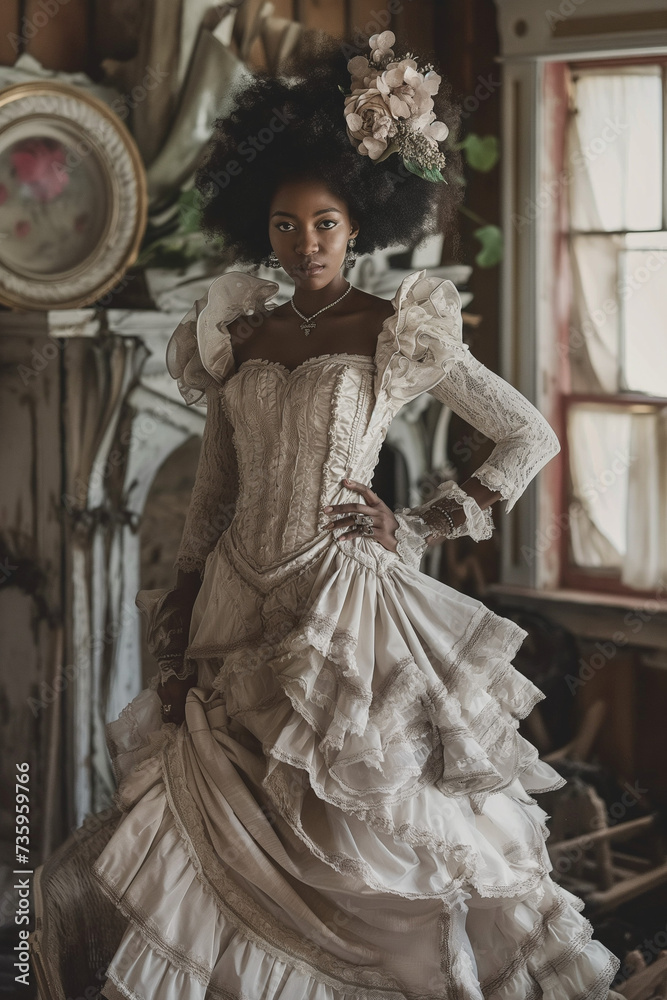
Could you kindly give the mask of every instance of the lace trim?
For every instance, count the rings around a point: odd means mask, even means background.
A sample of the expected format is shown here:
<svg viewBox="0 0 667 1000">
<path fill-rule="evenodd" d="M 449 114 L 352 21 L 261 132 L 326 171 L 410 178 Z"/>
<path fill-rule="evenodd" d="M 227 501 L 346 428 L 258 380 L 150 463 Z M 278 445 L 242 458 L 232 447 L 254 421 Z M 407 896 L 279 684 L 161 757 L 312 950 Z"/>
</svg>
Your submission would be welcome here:
<svg viewBox="0 0 667 1000">
<path fill-rule="evenodd" d="M 213 968 L 202 957 L 185 952 L 165 941 L 159 929 L 149 913 L 134 901 L 129 901 L 125 895 L 119 894 L 115 885 L 94 862 L 90 869 L 104 892 L 121 913 L 138 928 L 142 936 L 159 955 L 171 963 L 174 967 L 196 979 L 202 986 L 208 986 Z"/>
<path fill-rule="evenodd" d="M 543 914 L 539 923 L 523 939 L 518 948 L 500 971 L 480 983 L 481 989 L 485 996 L 501 990 L 522 969 L 526 967 L 528 960 L 543 944 L 550 926 L 566 911 L 568 905 L 564 899 L 558 897 L 547 911 Z M 556 961 L 558 969 L 563 968 L 569 961 L 570 947 Z"/>
<path fill-rule="evenodd" d="M 223 403 L 224 397 L 217 387 L 206 389 L 207 415 L 203 433 L 196 475 L 176 560 L 174 566 L 185 572 L 198 572 L 203 577 L 207 558 L 234 517 L 239 490 L 239 465 L 235 448 L 233 427 L 226 414 Z"/>
<path fill-rule="evenodd" d="M 413 657 L 407 656 L 397 662 L 373 697 L 370 708 L 369 719 L 379 728 L 388 725 L 393 717 L 407 706 L 411 701 L 419 699 L 426 693 L 428 686 L 425 675 L 418 667 Z"/>
<path fill-rule="evenodd" d="M 594 933 L 592 925 L 586 920 L 585 924 L 576 936 L 571 941 L 565 951 L 555 959 L 547 961 L 540 966 L 536 967 L 532 974 L 536 978 L 541 981 L 546 977 L 554 974 L 557 976 L 579 956 L 584 952 Z"/>
<path fill-rule="evenodd" d="M 600 972 L 592 983 L 582 992 L 572 999 L 574 1000 L 607 1000 L 609 988 L 615 977 L 621 964 L 620 959 L 610 952 L 610 956 L 605 966 Z"/>
<path fill-rule="evenodd" d="M 492 492 L 499 492 L 503 500 L 510 500 L 514 491 L 512 486 L 504 480 L 500 474 L 487 463 L 486 464 L 478 469 L 470 475 L 477 479 L 484 486 Z"/>
<path fill-rule="evenodd" d="M 493 442 L 495 446 L 490 457 L 472 474 L 490 490 L 499 492 L 507 502 L 506 510 L 510 511 L 533 478 L 560 450 L 558 438 L 548 422 L 536 407 L 512 385 L 488 369 L 469 353 L 457 360 L 448 372 L 448 376 L 428 391 Z"/>
<path fill-rule="evenodd" d="M 462 737 L 474 738 L 480 751 L 464 756 L 458 753 L 457 766 L 479 763 L 483 766 L 463 775 L 452 769 L 446 776 L 438 775 L 440 789 L 451 796 L 471 794 L 471 783 L 487 782 L 486 793 L 500 791 L 532 766 L 539 758 L 538 751 L 520 736 L 510 719 L 528 712 L 544 695 L 508 663 L 500 664 L 493 676 L 485 678 L 486 707 L 465 724 L 461 718 L 459 701 L 450 694 L 451 681 L 458 682 L 468 661 L 491 628 L 497 628 L 497 616 L 482 606 L 458 645 L 454 662 L 443 663 L 431 654 L 430 659 L 438 662 L 447 682 L 427 683 L 425 675 L 410 656 L 394 666 L 392 673 L 374 699 L 370 689 L 360 683 L 354 661 L 350 656 L 356 641 L 348 632 L 338 632 L 339 652 L 334 652 L 326 642 L 336 642 L 336 620 L 327 616 L 311 613 L 308 629 L 303 622 L 296 635 L 288 639 L 288 651 L 277 657 L 269 656 L 268 665 L 296 711 L 312 729 L 321 741 L 319 748 L 329 769 L 349 762 L 347 758 L 332 761 L 331 752 L 342 750 L 346 731 L 363 736 L 367 726 L 395 720 L 395 728 L 406 726 L 398 714 L 413 699 L 419 712 L 416 731 L 423 745 L 425 720 L 430 727 L 432 746 L 435 739 L 439 747 L 446 748 Z M 327 690 L 308 689 L 309 677 L 284 677 L 274 667 L 304 649 L 309 643 L 321 656 L 343 668 L 335 673 L 329 665 L 317 664 L 317 678 L 323 684 L 328 677 Z M 376 768 L 396 741 L 390 733 L 380 733 L 381 751 L 374 745 L 358 753 L 357 758 Z M 496 691 L 516 673 L 517 704 L 504 707 Z M 505 656 L 523 641 L 526 632 L 515 626 L 507 632 Z M 306 701 L 333 714 L 333 720 L 325 730 L 307 705 Z M 232 714 L 243 717 L 260 710 L 249 688 L 250 707 L 235 709 Z M 506 761 L 503 774 L 488 757 L 492 747 L 498 757 Z M 419 768 L 414 764 L 405 769 L 405 774 L 419 775 Z M 227 664 L 226 680 L 235 669 L 235 664 Z M 415 790 L 412 789 L 392 801 L 401 801 Z M 217 677 L 215 684 L 222 692 L 225 686 Z M 452 716 L 459 718 L 459 727 L 452 726 Z M 481 808 L 485 797 L 480 797 L 475 804 Z M 420 745 L 409 746 L 414 756 Z M 331 774 L 342 787 L 339 774 Z M 340 805 L 351 806 L 347 800 L 341 800 Z"/>
<path fill-rule="evenodd" d="M 118 978 L 113 972 L 109 972 L 107 982 L 102 990 L 102 996 L 112 1000 L 149 1000 L 145 995 L 140 996 Z M 255 1000 L 244 992 L 230 991 L 211 980 L 206 986 L 206 1000 L 242 1000 Z M 113 986 L 110 992 L 108 985 L 109 981 Z"/>
<path fill-rule="evenodd" d="M 401 512 L 406 514 L 419 515 L 421 520 L 430 528 L 430 534 L 438 538 L 453 539 L 468 535 L 475 541 L 485 540 L 491 537 L 494 529 L 494 524 L 490 508 L 482 510 L 475 499 L 451 479 L 438 486 L 435 497 L 423 505 L 410 509 L 405 508 Z M 454 529 L 441 511 L 451 509 L 451 501 L 464 509 L 465 521 Z"/>
<path fill-rule="evenodd" d="M 277 662 L 289 660 L 294 652 L 298 652 L 308 644 L 329 661 L 345 668 L 344 675 L 358 674 L 355 664 L 355 656 L 357 644 L 357 637 L 352 631 L 339 628 L 337 619 L 311 610 L 304 616 L 298 626 L 298 632 L 291 640 L 287 640 L 287 651 L 278 658 Z"/>
<path fill-rule="evenodd" d="M 343 444 L 337 431 L 340 416 L 339 412 L 345 383 L 345 369 L 341 368 L 336 376 L 330 404 L 330 416 L 327 433 L 327 463 L 323 470 L 322 479 L 321 493 L 326 499 L 327 504 L 332 502 L 328 499 L 333 491 L 332 472 L 333 468 L 340 468 L 346 463 L 349 456 L 343 449 Z"/>
<path fill-rule="evenodd" d="M 395 327 L 392 338 L 383 338 L 378 350 L 378 370 L 376 376 L 376 398 L 385 391 L 392 400 L 401 402 L 411 398 L 428 389 L 446 375 L 456 362 L 468 352 L 468 347 L 462 341 L 461 299 L 452 281 L 426 276 L 423 270 L 405 277 L 392 302 L 395 308 L 395 319 L 387 328 Z"/>
<path fill-rule="evenodd" d="M 183 553 L 178 555 L 173 565 L 173 569 L 180 570 L 186 573 L 192 573 L 197 572 L 203 577 L 206 559 L 201 557 L 196 557 L 189 554 Z"/>
<path fill-rule="evenodd" d="M 289 782 L 285 771 L 289 761 L 280 758 L 281 762 L 263 782 L 281 816 L 307 846 L 311 852 L 341 875 L 360 877 L 370 888 L 383 893 L 389 892 L 401 898 L 446 898 L 461 887 L 473 874 L 482 858 L 469 846 L 435 838 L 430 831 L 421 830 L 409 824 L 397 827 L 388 819 L 370 814 L 368 810 L 351 810 L 360 820 L 369 822 L 376 831 L 414 847 L 431 847 L 448 860 L 453 859 L 459 867 L 463 866 L 464 871 L 450 881 L 449 885 L 429 893 L 411 893 L 399 892 L 378 880 L 374 871 L 367 862 L 342 853 L 325 852 L 304 830 L 299 813 L 291 796 Z M 319 796 L 334 806 L 333 798 L 323 795 Z M 312 787 L 319 795 L 319 789 Z"/>
<path fill-rule="evenodd" d="M 349 807 L 345 810 L 368 824 L 377 832 L 391 837 L 397 842 L 403 842 L 414 848 L 423 847 L 449 861 L 453 858 L 462 870 L 443 888 L 428 894 L 394 893 L 403 898 L 447 897 L 452 892 L 471 886 L 484 898 L 499 898 L 531 891 L 548 877 L 550 869 L 546 866 L 544 844 L 525 844 L 523 854 L 515 859 L 515 864 L 534 864 L 536 869 L 523 879 L 504 884 L 486 884 L 478 878 L 477 872 L 483 865 L 480 855 L 467 844 L 455 844 L 437 837 L 429 830 L 405 823 L 398 826 L 386 815 L 380 815 L 371 808 Z M 371 888 L 385 892 L 394 890 L 377 882 L 372 869 L 366 872 L 358 866 L 367 864 L 344 855 L 327 853 L 306 834 L 290 794 L 290 784 L 282 768 L 288 765 L 300 767 L 299 759 L 280 752 L 273 757 L 281 762 L 263 782 L 280 814 L 313 854 L 343 875 L 361 875 Z M 311 786 L 320 799 L 342 809 L 340 797 L 326 793 L 306 766 Z M 431 780 L 431 775 L 419 785 L 420 789 Z"/>
<path fill-rule="evenodd" d="M 192 676 L 197 673 L 197 664 L 187 659 L 183 659 L 178 667 L 174 665 L 174 661 L 160 662 L 159 667 L 160 682 L 163 684 L 169 677 L 173 676 L 180 680 L 184 680 Z"/>
<path fill-rule="evenodd" d="M 135 1000 L 136 995 L 125 984 L 121 983 L 113 973 L 108 973 L 108 977 L 105 982 L 100 992 L 101 997 L 105 1000 L 130 1000 Z"/>
<path fill-rule="evenodd" d="M 394 515 L 399 524 L 395 532 L 397 544 L 396 551 L 402 562 L 418 571 L 422 557 L 428 546 L 426 539 L 432 532 L 431 527 L 424 522 L 422 518 L 411 514 L 408 508 L 394 509 Z"/>
</svg>

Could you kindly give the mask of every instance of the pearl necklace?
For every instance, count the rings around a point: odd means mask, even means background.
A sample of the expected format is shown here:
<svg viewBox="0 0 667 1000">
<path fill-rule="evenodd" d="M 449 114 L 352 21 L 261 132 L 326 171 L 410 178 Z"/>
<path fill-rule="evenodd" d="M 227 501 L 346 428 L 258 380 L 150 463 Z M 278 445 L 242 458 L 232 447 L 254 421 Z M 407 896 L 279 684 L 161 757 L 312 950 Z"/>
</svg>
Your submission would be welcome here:
<svg viewBox="0 0 667 1000">
<path fill-rule="evenodd" d="M 344 293 L 337 299 L 316 312 L 311 317 L 307 317 L 297 309 L 294 303 L 293 296 L 291 300 L 292 307 L 299 317 L 300 317 L 305 321 L 299 325 L 304 332 L 307 337 L 311 331 L 316 325 L 314 318 L 327 309 L 331 308 L 343 299 L 348 293 L 352 287 L 351 283 L 348 283 L 348 287 Z"/>
</svg>

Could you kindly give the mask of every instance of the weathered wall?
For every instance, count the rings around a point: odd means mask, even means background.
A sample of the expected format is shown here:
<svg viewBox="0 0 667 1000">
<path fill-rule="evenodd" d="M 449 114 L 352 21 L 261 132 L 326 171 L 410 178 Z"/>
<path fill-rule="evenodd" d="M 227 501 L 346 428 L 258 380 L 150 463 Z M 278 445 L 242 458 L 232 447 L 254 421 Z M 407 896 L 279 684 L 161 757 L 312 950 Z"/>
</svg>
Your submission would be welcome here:
<svg viewBox="0 0 667 1000">
<path fill-rule="evenodd" d="M 30 821 L 35 844 L 40 842 L 45 810 L 53 806 L 42 797 L 44 775 L 50 759 L 49 738 L 56 736 L 57 717 L 50 700 L 53 692 L 49 685 L 61 635 L 61 564 L 63 556 L 60 505 L 61 483 L 60 414 L 60 352 L 54 342 L 39 336 L 3 336 L 0 375 L 0 466 L 3 475 L 0 502 L 0 635 L 2 639 L 2 669 L 0 676 L 0 784 L 4 794 L 0 804 L 0 828 L 3 839 L 14 832 L 14 780 L 16 763 L 28 760 L 41 763 L 32 776 Z"/>
</svg>

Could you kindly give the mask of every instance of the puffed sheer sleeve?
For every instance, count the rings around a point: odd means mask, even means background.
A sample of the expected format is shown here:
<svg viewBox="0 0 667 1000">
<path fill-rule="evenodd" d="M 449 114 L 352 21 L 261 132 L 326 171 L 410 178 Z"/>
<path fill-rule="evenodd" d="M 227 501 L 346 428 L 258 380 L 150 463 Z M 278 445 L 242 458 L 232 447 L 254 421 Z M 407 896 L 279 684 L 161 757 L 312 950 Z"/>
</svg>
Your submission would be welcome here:
<svg viewBox="0 0 667 1000">
<path fill-rule="evenodd" d="M 240 312 L 226 286 L 234 285 L 234 275 L 213 283 L 221 294 L 212 311 L 206 308 L 211 302 L 211 288 L 206 297 L 196 300 L 174 331 L 167 347 L 167 368 L 174 379 L 186 404 L 206 408 L 206 418 L 195 479 L 174 567 L 182 572 L 203 574 L 207 557 L 233 518 L 238 490 L 238 472 L 232 427 L 224 411 L 220 388 L 234 367 L 230 336 L 224 322 Z M 159 666 L 159 673 L 151 682 L 152 686 L 173 676 L 184 680 L 196 671 L 196 663 L 185 657 L 195 590 L 177 585 L 171 589 L 141 590 L 135 602 L 147 618 L 147 643 Z"/>
<path fill-rule="evenodd" d="M 511 510 L 532 479 L 561 450 L 557 435 L 537 408 L 515 388 L 476 359 L 462 340 L 461 299 L 452 281 L 438 279 L 420 272 L 407 278 L 394 301 L 399 320 L 384 378 L 392 395 L 412 397 L 420 390 L 427 391 L 492 441 L 495 446 L 489 456 L 472 475 L 491 491 L 499 493 Z M 396 536 L 406 561 L 417 566 L 430 535 L 453 538 L 466 534 L 477 540 L 490 537 L 494 527 L 490 509 L 481 510 L 475 499 L 450 480 L 440 484 L 426 503 L 410 508 L 399 508 L 395 512 L 399 525 Z M 465 509 L 465 522 L 455 527 L 451 519 L 452 506 Z"/>
<path fill-rule="evenodd" d="M 196 476 L 174 567 L 185 572 L 203 574 L 207 557 L 233 516 L 238 488 L 238 474 L 231 427 L 224 413 L 218 390 L 212 386 L 205 389 L 200 402 L 207 402 L 207 413 Z M 193 601 L 196 591 L 176 586 L 170 589 L 142 590 L 138 594 L 135 602 L 147 619 L 147 646 L 159 664 L 158 675 L 150 681 L 153 687 L 173 676 L 183 680 L 196 672 L 196 662 L 186 657 Z"/>
<path fill-rule="evenodd" d="M 233 439 L 233 430 L 225 414 L 217 388 L 211 387 L 206 390 L 207 414 L 201 445 L 199 460 L 189 506 L 174 568 L 189 572 L 197 571 L 202 575 L 207 557 L 233 518 L 238 492 L 238 469 Z"/>
<path fill-rule="evenodd" d="M 510 511 L 535 476 L 560 450 L 560 444 L 554 431 L 546 419 L 531 402 L 509 383 L 486 367 L 468 352 L 451 368 L 447 376 L 428 392 L 496 444 L 492 452 L 473 474 L 489 490 L 500 492 Z"/>
<path fill-rule="evenodd" d="M 225 274 L 214 281 L 205 297 L 196 300 L 172 334 L 167 350 L 167 366 L 186 404 L 206 408 L 207 413 L 194 485 L 174 568 L 187 572 L 198 572 L 202 575 L 207 557 L 232 519 L 238 492 L 238 470 L 231 423 L 225 414 L 221 393 L 222 387 L 234 368 L 231 341 L 226 323 L 251 304 L 237 302 L 239 294 L 248 296 L 246 276 L 233 273 Z"/>
<path fill-rule="evenodd" d="M 506 381 L 486 367 L 466 351 L 449 370 L 446 377 L 427 391 L 496 444 L 490 455 L 471 475 L 492 491 L 500 493 L 510 511 L 535 475 L 561 450 L 558 438 L 546 419 L 530 401 Z M 399 555 L 416 569 L 426 548 L 428 536 L 453 539 L 467 534 L 477 542 L 491 537 L 494 525 L 490 508 L 481 509 L 476 500 L 452 480 L 440 483 L 432 497 L 423 504 L 410 508 L 400 508 L 394 513 L 400 525 L 396 533 Z M 452 505 L 462 507 L 466 516 L 463 523 L 456 528 L 451 519 Z"/>
</svg>

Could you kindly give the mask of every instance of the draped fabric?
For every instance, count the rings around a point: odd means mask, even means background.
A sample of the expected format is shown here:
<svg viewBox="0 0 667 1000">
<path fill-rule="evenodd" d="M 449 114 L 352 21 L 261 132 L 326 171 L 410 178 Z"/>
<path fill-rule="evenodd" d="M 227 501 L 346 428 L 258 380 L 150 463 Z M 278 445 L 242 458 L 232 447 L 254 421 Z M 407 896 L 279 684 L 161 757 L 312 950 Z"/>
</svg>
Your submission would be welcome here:
<svg viewBox="0 0 667 1000">
<path fill-rule="evenodd" d="M 533 795 L 565 783 L 518 732 L 518 723 L 544 695 L 510 662 L 527 633 L 473 599 L 421 573 L 370 537 L 342 538 L 340 529 L 324 532 L 319 508 L 355 497 L 340 484 L 343 477 L 369 482 L 392 415 L 422 392 L 449 384 L 452 404 L 470 412 L 466 394 L 488 385 L 503 413 L 480 421 L 499 439 L 485 474 L 497 478 L 510 502 L 557 449 L 557 441 L 538 411 L 476 363 L 461 339 L 460 299 L 454 285 L 416 272 L 402 281 L 373 356 L 326 353 L 293 368 L 256 358 L 236 366 L 227 322 L 265 306 L 276 284 L 232 271 L 215 280 L 193 323 L 179 324 L 169 353 L 170 367 L 187 399 L 219 403 L 232 433 L 238 480 L 232 518 L 205 547 L 193 520 L 184 534 L 180 558 L 203 560 L 201 588 L 194 606 L 187 655 L 197 668 L 197 684 L 188 691 L 184 725 L 160 724 L 159 698 L 151 687 L 140 693 L 107 729 L 119 780 L 116 801 L 124 816 L 91 868 L 101 892 L 127 920 L 127 928 L 110 961 L 102 994 L 110 1000 L 206 1000 L 390 1000 L 574 998 L 604 998 L 620 962 L 597 941 L 577 899 L 551 881 L 544 814 Z"/>
<path fill-rule="evenodd" d="M 127 616 L 122 569 L 132 525 L 127 516 L 125 473 L 128 450 L 120 441 L 128 438 L 131 419 L 126 397 L 138 378 L 148 352 L 137 341 L 121 336 L 110 336 L 103 341 L 83 338 L 69 340 L 65 353 L 66 393 L 64 408 L 64 428 L 66 464 L 65 492 L 62 499 L 68 522 L 68 568 L 71 623 L 67 643 L 66 717 L 71 740 L 67 772 L 73 776 L 74 784 L 69 796 L 74 812 L 73 821 L 79 824 L 90 810 L 98 810 L 107 804 L 115 786 L 106 750 L 105 729 L 110 692 L 116 683 L 128 690 L 137 690 L 136 679 L 114 677 L 115 651 L 118 623 Z"/>
</svg>

